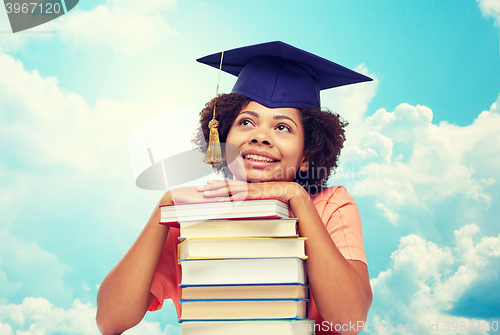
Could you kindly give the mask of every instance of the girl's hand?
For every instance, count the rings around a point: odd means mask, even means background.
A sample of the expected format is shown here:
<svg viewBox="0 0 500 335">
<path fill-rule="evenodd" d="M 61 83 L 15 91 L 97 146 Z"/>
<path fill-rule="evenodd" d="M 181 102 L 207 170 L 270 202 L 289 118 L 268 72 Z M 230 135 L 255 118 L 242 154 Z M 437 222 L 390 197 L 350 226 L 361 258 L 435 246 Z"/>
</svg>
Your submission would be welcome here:
<svg viewBox="0 0 500 335">
<path fill-rule="evenodd" d="M 270 182 L 248 183 L 243 181 L 231 180 L 225 181 L 208 181 L 206 185 L 197 187 L 198 192 L 208 199 L 216 199 L 230 201 L 228 200 L 241 201 L 251 199 L 278 199 L 286 203 L 290 203 L 291 199 L 296 196 L 308 196 L 308 195 L 304 188 L 298 184 L 293 182 Z"/>
<path fill-rule="evenodd" d="M 213 201 L 223 200 L 222 197 L 216 197 L 208 198 L 203 195 L 204 194 L 199 192 L 197 187 L 177 187 L 179 188 L 174 188 L 165 193 L 160 201 L 160 205 L 168 205 L 188 203 L 197 203 Z M 223 197 L 227 199 L 227 194 Z"/>
</svg>

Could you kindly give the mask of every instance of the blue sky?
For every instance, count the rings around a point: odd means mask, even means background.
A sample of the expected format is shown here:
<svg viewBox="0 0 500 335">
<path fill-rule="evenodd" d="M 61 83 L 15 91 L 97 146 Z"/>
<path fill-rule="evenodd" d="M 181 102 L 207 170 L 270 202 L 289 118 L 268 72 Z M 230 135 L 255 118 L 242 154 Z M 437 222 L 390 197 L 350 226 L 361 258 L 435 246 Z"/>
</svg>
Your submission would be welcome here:
<svg viewBox="0 0 500 335">
<path fill-rule="evenodd" d="M 499 0 L 439 1 L 255 1 L 251 2 L 150 0 L 146 4 L 135 0 L 81 1 L 73 11 L 56 20 L 23 33 L 11 34 L 6 12 L 0 9 L 0 210 L 0 334 L 94 334 L 95 299 L 99 283 L 135 239 L 162 193 L 140 190 L 135 185 L 128 152 L 128 136 L 147 121 L 187 106 L 201 107 L 214 96 L 217 71 L 195 62 L 196 58 L 218 51 L 278 39 L 374 77 L 375 81 L 322 92 L 323 105 L 344 116 L 350 123 L 339 169 L 328 184 L 344 184 L 357 201 L 361 214 L 374 298 L 368 323 L 402 324 L 483 321 L 500 321 L 498 274 L 500 251 L 499 205 L 500 195 L 500 56 L 499 47 L 500 4 Z M 142 324 L 127 333 L 175 334 L 179 331 L 173 307 L 167 304 L 163 311 L 148 314 Z M 223 74 L 220 91 L 229 92 L 235 79 Z M 196 128 L 196 120 L 185 120 L 179 132 Z M 472 333 L 481 333 L 478 322 Z"/>
</svg>

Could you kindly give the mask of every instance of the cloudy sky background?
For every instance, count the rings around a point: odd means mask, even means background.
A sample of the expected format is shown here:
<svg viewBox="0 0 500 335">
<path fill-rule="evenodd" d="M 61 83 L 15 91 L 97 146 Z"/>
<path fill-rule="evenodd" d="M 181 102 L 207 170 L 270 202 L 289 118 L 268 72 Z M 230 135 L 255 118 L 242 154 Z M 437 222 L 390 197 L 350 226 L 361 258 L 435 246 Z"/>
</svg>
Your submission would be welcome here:
<svg viewBox="0 0 500 335">
<path fill-rule="evenodd" d="M 349 120 L 348 139 L 342 154 L 340 168 L 328 184 L 344 184 L 357 201 L 361 214 L 374 299 L 367 323 L 374 324 L 422 324 L 424 329 L 412 333 L 444 333 L 445 322 L 467 322 L 465 334 L 487 334 L 485 321 L 500 323 L 500 103 L 499 0 L 441 1 L 259 1 L 247 2 L 180 0 L 112 0 L 106 1 L 81 1 L 76 8 L 59 19 L 23 33 L 12 34 L 5 10 L 0 10 L 0 335 L 63 334 L 95 334 L 95 300 L 99 283 L 135 239 L 162 193 L 136 188 L 128 152 L 128 135 L 147 121 L 190 105 L 199 109 L 214 96 L 218 72 L 195 62 L 196 57 L 249 44 L 281 40 L 371 76 L 375 81 L 322 92 L 322 104 Z M 162 311 L 147 314 L 145 320 L 127 334 L 178 334 L 179 328 L 173 306 L 167 303 Z M 167 131 L 175 135 L 195 130 L 195 118 L 178 124 Z M 229 92 L 235 79 L 223 74 L 220 91 Z M 439 322 L 439 332 L 428 330 L 429 323 Z"/>
</svg>

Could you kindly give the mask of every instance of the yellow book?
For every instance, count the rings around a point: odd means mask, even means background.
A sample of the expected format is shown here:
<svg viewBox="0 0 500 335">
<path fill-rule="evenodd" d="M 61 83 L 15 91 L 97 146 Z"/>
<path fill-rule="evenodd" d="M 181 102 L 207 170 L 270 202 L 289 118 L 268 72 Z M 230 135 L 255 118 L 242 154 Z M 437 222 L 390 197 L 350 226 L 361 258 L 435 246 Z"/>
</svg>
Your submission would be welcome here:
<svg viewBox="0 0 500 335">
<path fill-rule="evenodd" d="M 305 254 L 305 237 L 300 237 L 296 238 L 190 238 L 186 239 L 178 245 L 178 254 L 179 260 L 204 259 L 246 258 L 266 258 L 295 257 L 303 259 L 308 258 Z"/>
<path fill-rule="evenodd" d="M 266 300 L 185 300 L 181 299 L 182 311 L 180 321 L 199 320 L 221 320 L 256 319 L 294 319 L 305 318 L 307 315 L 307 301 L 300 299 Z"/>
</svg>

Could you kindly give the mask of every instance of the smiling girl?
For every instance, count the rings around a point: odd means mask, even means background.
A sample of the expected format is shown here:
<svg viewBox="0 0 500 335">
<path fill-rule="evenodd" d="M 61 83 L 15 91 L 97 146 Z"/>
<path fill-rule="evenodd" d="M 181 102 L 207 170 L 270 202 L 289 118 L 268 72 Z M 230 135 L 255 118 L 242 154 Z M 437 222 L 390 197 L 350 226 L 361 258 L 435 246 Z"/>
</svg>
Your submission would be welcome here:
<svg viewBox="0 0 500 335">
<path fill-rule="evenodd" d="M 333 333 L 337 330 L 344 334 L 361 332 L 372 298 L 358 209 L 353 199 L 342 186 L 325 187 L 328 177 L 335 168 L 344 140 L 344 125 L 338 115 L 320 109 L 319 90 L 364 81 L 370 79 L 322 58 L 280 42 L 273 42 L 225 51 L 222 70 L 239 76 L 232 93 L 219 96 L 207 104 L 201 113 L 201 131 L 197 134 L 196 143 L 205 152 L 209 138 L 208 126 L 216 106 L 220 141 L 239 151 L 238 155 L 226 151 L 225 156 L 238 158 L 215 166 L 217 170 L 224 170 L 234 177 L 229 181 L 210 181 L 199 187 L 166 192 L 159 205 L 193 202 L 277 198 L 289 204 L 292 212 L 299 220 L 298 231 L 300 236 L 306 237 L 307 270 L 311 294 L 308 317 L 316 319 L 316 333 Z M 179 301 L 181 272 L 177 260 L 178 229 L 160 225 L 160 210 L 157 206 L 145 227 L 130 249 L 103 280 L 98 293 L 97 323 L 102 334 L 119 334 L 140 322 L 147 310 L 156 310 L 162 307 L 164 299 L 171 297 L 180 315 Z M 219 67 L 220 53 L 198 60 L 209 65 Z"/>
</svg>

